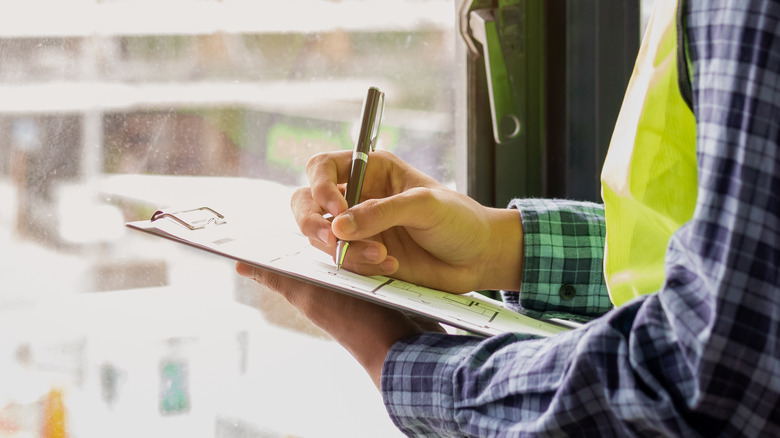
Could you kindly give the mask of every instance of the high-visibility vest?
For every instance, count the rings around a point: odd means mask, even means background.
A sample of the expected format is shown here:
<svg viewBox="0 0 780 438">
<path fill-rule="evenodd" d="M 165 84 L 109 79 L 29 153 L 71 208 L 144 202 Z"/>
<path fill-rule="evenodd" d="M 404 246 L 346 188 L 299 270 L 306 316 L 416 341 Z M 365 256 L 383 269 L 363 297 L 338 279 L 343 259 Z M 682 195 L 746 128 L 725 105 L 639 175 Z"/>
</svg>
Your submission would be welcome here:
<svg viewBox="0 0 780 438">
<path fill-rule="evenodd" d="M 697 193 L 697 177 L 694 115 L 682 96 L 678 82 L 678 55 L 677 0 L 657 0 L 651 20 L 648 25 L 616 124 L 601 176 L 606 223 L 606 242 L 604 269 L 608 289 L 613 303 L 619 305 L 637 296 L 658 291 L 664 282 L 664 256 L 671 235 L 693 216 Z M 686 76 L 690 66 L 683 55 L 681 69 Z"/>
</svg>

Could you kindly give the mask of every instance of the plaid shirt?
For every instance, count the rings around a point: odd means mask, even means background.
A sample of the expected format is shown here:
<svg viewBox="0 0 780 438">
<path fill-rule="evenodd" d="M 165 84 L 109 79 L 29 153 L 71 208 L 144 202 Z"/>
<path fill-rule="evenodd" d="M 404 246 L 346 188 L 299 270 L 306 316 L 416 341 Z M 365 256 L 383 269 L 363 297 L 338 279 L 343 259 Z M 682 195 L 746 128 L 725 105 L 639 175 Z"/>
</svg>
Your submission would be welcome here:
<svg viewBox="0 0 780 438">
<path fill-rule="evenodd" d="M 381 386 L 388 411 L 400 429 L 411 436 L 706 436 L 780 436 L 780 148 L 780 2 L 776 0 L 689 0 L 684 14 L 694 73 L 693 103 L 697 124 L 698 199 L 693 219 L 673 234 L 666 256 L 666 283 L 658 293 L 638 298 L 587 324 L 584 328 L 547 339 L 530 339 L 517 333 L 485 338 L 426 334 L 397 343 L 387 356 Z M 540 252 L 527 269 L 545 275 Z M 543 244 L 556 245 L 558 231 L 552 229 Z M 523 210 L 524 226 L 533 221 L 533 215 Z M 564 280 L 579 288 L 579 278 Z M 545 209 L 555 209 L 555 202 L 545 204 Z M 586 262 L 596 271 L 598 262 Z M 549 251 L 569 251 L 564 246 Z"/>
</svg>

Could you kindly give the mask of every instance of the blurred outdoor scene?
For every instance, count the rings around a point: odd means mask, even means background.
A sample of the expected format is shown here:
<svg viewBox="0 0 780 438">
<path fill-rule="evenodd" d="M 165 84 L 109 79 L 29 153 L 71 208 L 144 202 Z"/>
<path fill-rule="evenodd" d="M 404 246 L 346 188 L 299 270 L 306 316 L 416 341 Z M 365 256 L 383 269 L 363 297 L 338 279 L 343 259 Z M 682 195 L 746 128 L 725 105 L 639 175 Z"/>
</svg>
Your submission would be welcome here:
<svg viewBox="0 0 780 438">
<path fill-rule="evenodd" d="M 28 0 L 0 4 L 0 370 L 0 437 L 68 437 L 177 436 L 197 437 L 400 436 L 385 414 L 379 394 L 346 352 L 304 321 L 275 296 L 235 274 L 233 262 L 126 229 L 125 222 L 146 219 L 158 208 L 222 202 L 254 209 L 289 221 L 289 198 L 292 188 L 305 183 L 304 164 L 316 152 L 350 148 L 367 87 L 378 86 L 387 96 L 379 147 L 390 150 L 447 185 L 454 185 L 455 2 L 451 0 L 284 0 Z"/>
</svg>

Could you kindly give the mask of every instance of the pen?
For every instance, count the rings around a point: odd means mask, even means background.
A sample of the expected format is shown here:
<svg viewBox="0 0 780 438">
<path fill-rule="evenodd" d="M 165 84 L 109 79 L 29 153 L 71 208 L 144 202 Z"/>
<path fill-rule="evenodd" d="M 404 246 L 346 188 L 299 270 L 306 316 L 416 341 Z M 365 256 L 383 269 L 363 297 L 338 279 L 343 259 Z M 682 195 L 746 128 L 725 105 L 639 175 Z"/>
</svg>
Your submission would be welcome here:
<svg viewBox="0 0 780 438">
<path fill-rule="evenodd" d="M 360 130 L 355 142 L 349 178 L 347 184 L 345 196 L 349 208 L 359 203 L 368 159 L 369 153 L 375 149 L 380 125 L 384 108 L 384 93 L 377 88 L 372 86 L 368 90 L 366 97 L 363 103 L 363 109 L 360 124 Z M 349 245 L 348 241 L 338 240 L 336 254 L 337 270 L 341 268 Z"/>
</svg>

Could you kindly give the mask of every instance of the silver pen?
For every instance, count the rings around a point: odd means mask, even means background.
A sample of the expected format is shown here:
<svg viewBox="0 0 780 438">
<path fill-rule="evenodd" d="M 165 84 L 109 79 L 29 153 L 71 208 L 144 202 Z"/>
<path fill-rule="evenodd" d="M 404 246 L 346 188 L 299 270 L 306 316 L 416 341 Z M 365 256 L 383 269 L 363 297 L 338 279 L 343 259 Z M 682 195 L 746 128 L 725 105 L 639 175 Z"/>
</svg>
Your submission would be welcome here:
<svg viewBox="0 0 780 438">
<path fill-rule="evenodd" d="M 355 142 L 349 178 L 347 184 L 345 196 L 349 208 L 359 203 L 367 164 L 370 152 L 375 150 L 384 107 L 384 93 L 377 88 L 372 86 L 368 90 L 363 106 L 359 134 Z M 338 240 L 336 254 L 337 270 L 341 268 L 349 245 L 348 241 Z"/>
</svg>

